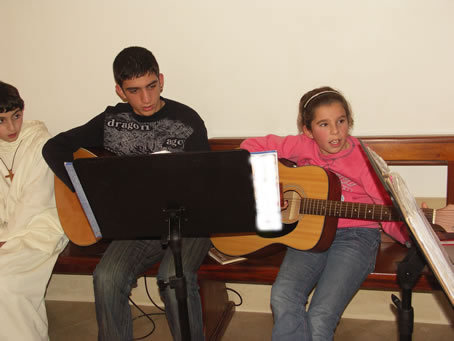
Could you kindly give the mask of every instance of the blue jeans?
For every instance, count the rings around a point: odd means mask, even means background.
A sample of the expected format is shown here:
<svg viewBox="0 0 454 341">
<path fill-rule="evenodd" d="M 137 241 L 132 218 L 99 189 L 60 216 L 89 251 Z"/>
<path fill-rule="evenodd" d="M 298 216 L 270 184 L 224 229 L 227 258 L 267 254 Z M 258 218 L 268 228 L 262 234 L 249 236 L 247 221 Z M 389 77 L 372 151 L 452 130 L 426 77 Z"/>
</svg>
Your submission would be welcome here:
<svg viewBox="0 0 454 341">
<path fill-rule="evenodd" d="M 374 269 L 377 251 L 380 243 L 380 230 L 372 228 L 342 228 L 337 230 L 333 243 L 328 250 L 320 253 L 307 251 L 301 251 L 288 248 L 276 280 L 272 287 L 271 303 L 274 319 L 274 324 L 272 338 L 277 341 L 289 340 L 320 341 L 332 340 L 338 322 L 345 308 L 369 273 Z M 307 298 L 315 286 L 316 287 L 309 306 L 306 311 Z"/>
<path fill-rule="evenodd" d="M 131 312 L 128 300 L 133 286 L 140 275 L 157 262 L 161 262 L 157 277 L 158 281 L 168 281 L 175 273 L 173 257 L 170 247 L 163 249 L 160 240 L 118 240 L 111 243 L 96 268 L 93 276 L 96 313 L 98 325 L 98 340 L 119 341 L 128 341 L 133 339 L 133 332 Z M 187 286 L 189 319 L 191 334 L 191 340 L 195 341 L 204 340 L 202 311 L 197 280 L 197 272 L 210 247 L 211 243 L 208 238 L 184 238 L 182 244 L 182 254 L 183 270 Z M 174 290 L 167 286 L 159 291 L 165 305 L 167 320 L 174 339 L 181 340 L 179 324 L 178 305 Z"/>
</svg>

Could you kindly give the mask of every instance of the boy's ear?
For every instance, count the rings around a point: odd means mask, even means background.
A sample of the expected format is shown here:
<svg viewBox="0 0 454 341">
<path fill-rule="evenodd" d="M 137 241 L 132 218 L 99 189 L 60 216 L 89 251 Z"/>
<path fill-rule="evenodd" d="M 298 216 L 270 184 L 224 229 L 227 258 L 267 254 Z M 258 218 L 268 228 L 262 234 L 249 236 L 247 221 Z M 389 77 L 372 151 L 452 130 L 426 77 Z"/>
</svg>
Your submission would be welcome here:
<svg viewBox="0 0 454 341">
<path fill-rule="evenodd" d="M 121 87 L 117 84 L 116 83 L 115 90 L 117 94 L 121 99 L 123 102 L 127 102 L 127 99 Z"/>
<path fill-rule="evenodd" d="M 164 83 L 164 76 L 161 72 L 159 75 L 160 93 L 161 92 L 163 91 Z"/>
<path fill-rule="evenodd" d="M 313 139 L 313 135 L 311 131 L 305 126 L 303 126 L 303 130 L 302 128 L 304 135 L 305 135 L 310 138 Z"/>
</svg>

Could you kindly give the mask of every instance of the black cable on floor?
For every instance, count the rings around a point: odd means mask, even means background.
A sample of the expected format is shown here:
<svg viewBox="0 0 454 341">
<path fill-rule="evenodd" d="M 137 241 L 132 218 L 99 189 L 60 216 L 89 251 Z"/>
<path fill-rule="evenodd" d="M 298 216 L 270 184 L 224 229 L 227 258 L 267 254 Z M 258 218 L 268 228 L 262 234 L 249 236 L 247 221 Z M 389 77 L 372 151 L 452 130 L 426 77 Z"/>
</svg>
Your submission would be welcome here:
<svg viewBox="0 0 454 341">
<path fill-rule="evenodd" d="M 243 301 L 242 296 L 235 290 L 231 288 L 226 287 L 226 290 L 230 291 L 234 293 L 239 297 L 240 301 L 238 304 L 234 304 L 235 307 L 242 305 Z"/>
<path fill-rule="evenodd" d="M 152 318 L 149 316 L 156 315 L 156 313 L 148 314 L 143 311 L 130 297 L 129 300 L 142 314 L 134 318 L 133 317 L 133 321 L 143 317 L 146 317 L 152 324 L 152 330 L 147 334 L 141 337 L 134 338 L 133 340 L 142 340 L 146 338 L 152 334 L 156 328 L 156 325 Z"/>
<path fill-rule="evenodd" d="M 156 328 L 156 324 L 150 316 L 157 315 L 161 315 L 165 313 L 151 313 L 148 314 L 143 311 L 130 297 L 129 300 L 142 314 L 133 319 L 133 321 L 140 318 L 144 317 L 148 318 L 152 325 L 153 326 L 151 331 L 147 334 L 141 337 L 136 338 L 132 339 L 135 341 L 138 340 L 142 340 L 149 336 L 153 333 Z M 160 307 L 156 304 L 156 303 L 152 298 L 149 292 L 147 283 L 145 274 L 144 276 L 144 282 L 146 293 L 148 297 L 151 302 L 155 307 L 163 312 L 166 310 Z M 237 304 L 233 303 L 235 307 L 242 305 L 243 301 L 242 297 L 239 292 L 231 288 L 226 287 L 226 290 L 230 291 L 237 295 L 240 300 L 241 301 Z"/>
<path fill-rule="evenodd" d="M 162 308 L 157 305 L 151 297 L 150 293 L 149 292 L 146 279 L 146 275 L 144 275 L 144 280 L 146 292 L 147 295 L 152 304 L 158 309 L 164 312 L 165 312 L 165 309 Z"/>
<path fill-rule="evenodd" d="M 156 325 L 154 321 L 151 317 L 151 316 L 156 315 L 163 315 L 164 313 L 145 313 L 129 296 L 129 300 L 142 314 L 134 318 L 133 321 L 134 321 L 140 318 L 145 317 L 152 323 L 152 330 L 147 334 L 143 336 L 132 339 L 135 341 L 138 340 L 142 340 L 146 338 L 152 334 L 155 330 L 156 329 Z M 150 301 L 152 302 L 155 307 L 163 312 L 165 312 L 165 309 L 163 309 L 156 304 L 151 297 L 148 288 L 146 279 L 145 275 L 144 278 L 146 293 Z"/>
</svg>

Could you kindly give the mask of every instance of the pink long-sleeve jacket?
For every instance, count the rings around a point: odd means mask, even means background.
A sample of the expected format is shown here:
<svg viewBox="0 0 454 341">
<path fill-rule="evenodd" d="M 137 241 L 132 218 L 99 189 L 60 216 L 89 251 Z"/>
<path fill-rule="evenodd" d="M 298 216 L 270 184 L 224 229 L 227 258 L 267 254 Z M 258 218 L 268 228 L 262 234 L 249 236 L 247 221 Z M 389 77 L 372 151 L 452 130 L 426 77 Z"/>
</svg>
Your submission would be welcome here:
<svg viewBox="0 0 454 341">
<path fill-rule="evenodd" d="M 377 177 L 364 152 L 357 138 L 349 136 L 349 148 L 333 155 L 325 155 L 320 153 L 320 149 L 313 139 L 302 134 L 300 135 L 282 137 L 274 135 L 247 139 L 241 144 L 241 148 L 253 152 L 271 150 L 276 150 L 279 158 L 287 159 L 294 162 L 297 166 L 316 165 L 335 173 L 339 177 L 342 187 L 342 201 L 369 204 L 391 205 L 391 200 Z M 379 228 L 381 224 L 385 232 L 396 240 L 403 244 L 410 240 L 406 226 L 401 222 L 381 222 L 366 220 L 339 218 L 338 228 L 358 227 L 371 228 Z"/>
</svg>

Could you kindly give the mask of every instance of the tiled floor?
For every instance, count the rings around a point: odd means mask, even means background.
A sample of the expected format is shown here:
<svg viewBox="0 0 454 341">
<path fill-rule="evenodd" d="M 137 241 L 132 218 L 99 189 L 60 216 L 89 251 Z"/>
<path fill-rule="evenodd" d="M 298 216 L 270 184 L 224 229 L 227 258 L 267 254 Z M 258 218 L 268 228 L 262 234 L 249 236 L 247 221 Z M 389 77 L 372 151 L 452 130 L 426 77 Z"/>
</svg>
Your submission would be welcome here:
<svg viewBox="0 0 454 341">
<path fill-rule="evenodd" d="M 49 332 L 51 341 L 95 341 L 97 332 L 94 303 L 47 301 L 47 306 L 49 321 Z M 342 319 L 336 331 L 335 341 L 357 341 L 361 340 L 376 341 L 399 341 L 398 330 L 395 322 L 364 320 Z M 236 312 L 223 337 L 222 341 L 267 341 L 271 339 L 272 318 L 270 314 Z M 148 313 L 155 312 L 159 314 L 152 316 L 155 326 L 144 317 L 134 320 L 134 335 L 136 339 L 148 334 L 154 327 L 154 333 L 141 340 L 160 340 L 164 341 L 171 340 L 170 334 L 165 317 L 156 309 L 145 306 L 144 310 Z M 427 341 L 431 340 L 442 341 L 454 341 L 454 327 L 445 325 L 419 324 L 414 325 L 413 341 Z M 141 313 L 133 307 L 133 315 L 137 317 Z"/>
</svg>

